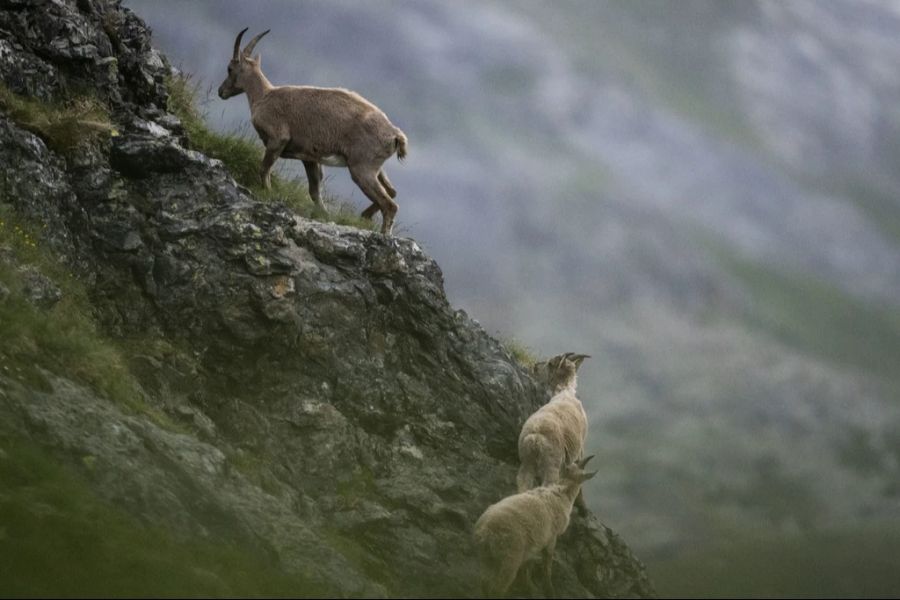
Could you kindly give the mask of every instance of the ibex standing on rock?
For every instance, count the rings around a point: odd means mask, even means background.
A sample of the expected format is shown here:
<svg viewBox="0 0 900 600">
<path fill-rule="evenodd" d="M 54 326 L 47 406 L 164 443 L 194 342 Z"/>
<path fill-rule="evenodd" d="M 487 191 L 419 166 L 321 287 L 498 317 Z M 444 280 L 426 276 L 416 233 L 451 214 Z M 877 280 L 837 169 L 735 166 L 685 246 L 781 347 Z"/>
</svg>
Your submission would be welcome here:
<svg viewBox="0 0 900 600">
<path fill-rule="evenodd" d="M 577 395 L 577 370 L 588 355 L 571 353 L 566 353 L 534 366 L 535 376 L 549 386 L 553 394 L 550 400 L 528 418 L 521 429 L 518 444 L 520 467 L 517 477 L 517 490 L 522 492 L 537 485 L 550 485 L 558 481 L 567 456 L 579 460 L 583 455 L 588 426 L 587 417 L 583 406 Z M 580 492 L 577 501 L 579 509 L 586 509 L 583 496 Z"/>
<path fill-rule="evenodd" d="M 347 166 L 353 180 L 372 203 L 361 215 L 370 220 L 379 209 L 382 214 L 382 233 L 390 235 L 398 206 L 394 200 L 396 191 L 382 169 L 383 163 L 395 153 L 401 161 L 407 155 L 407 138 L 401 130 L 393 125 L 382 111 L 359 95 L 346 89 L 305 86 L 273 86 L 262 72 L 260 56 L 250 57 L 256 44 L 269 30 L 257 35 L 240 51 L 241 40 L 246 28 L 235 39 L 233 56 L 228 66 L 228 76 L 218 89 L 219 98 L 226 99 L 241 93 L 247 93 L 251 114 L 251 122 L 265 145 L 265 155 L 259 172 L 265 187 L 270 188 L 271 169 L 278 157 L 298 159 L 303 162 L 308 179 L 310 196 L 317 205 L 321 205 L 319 190 L 322 177 L 322 166 Z"/>
<path fill-rule="evenodd" d="M 586 473 L 583 469 L 592 456 L 573 462 L 565 461 L 556 483 L 531 489 L 505 498 L 487 508 L 476 523 L 474 530 L 474 540 L 480 556 L 482 592 L 485 597 L 501 597 L 505 595 L 523 564 L 534 554 L 541 553 L 543 560 L 543 584 L 548 597 L 555 597 L 551 578 L 554 555 L 557 539 L 568 527 L 573 504 L 580 491 L 582 483 L 594 476 L 596 472 Z"/>
</svg>

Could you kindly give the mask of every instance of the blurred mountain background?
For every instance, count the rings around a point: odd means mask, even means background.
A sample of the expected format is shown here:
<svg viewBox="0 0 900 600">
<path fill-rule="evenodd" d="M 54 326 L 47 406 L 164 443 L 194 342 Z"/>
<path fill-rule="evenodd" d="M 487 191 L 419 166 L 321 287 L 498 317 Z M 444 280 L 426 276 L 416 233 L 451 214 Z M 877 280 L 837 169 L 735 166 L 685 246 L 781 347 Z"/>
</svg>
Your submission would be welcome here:
<svg viewBox="0 0 900 600">
<path fill-rule="evenodd" d="M 273 1 L 269 2 L 126 0 L 154 30 L 155 45 L 205 89 L 220 85 L 237 31 L 273 31 L 257 46 L 271 82 L 348 87 L 380 106 L 410 138 L 410 159 L 386 167 L 399 193 L 398 234 L 415 238 L 443 267 L 449 298 L 502 338 L 514 338 L 541 357 L 570 350 L 593 355 L 582 369 L 580 393 L 591 419 L 590 445 L 601 471 L 585 494 L 591 507 L 645 559 L 661 594 L 874 595 L 900 591 L 900 153 L 900 3 L 883 1 L 487 1 Z M 243 97 L 222 102 L 212 93 L 205 109 L 218 129 L 248 131 L 249 110 Z M 366 203 L 344 169 L 328 169 L 327 190 L 363 208 Z"/>
</svg>

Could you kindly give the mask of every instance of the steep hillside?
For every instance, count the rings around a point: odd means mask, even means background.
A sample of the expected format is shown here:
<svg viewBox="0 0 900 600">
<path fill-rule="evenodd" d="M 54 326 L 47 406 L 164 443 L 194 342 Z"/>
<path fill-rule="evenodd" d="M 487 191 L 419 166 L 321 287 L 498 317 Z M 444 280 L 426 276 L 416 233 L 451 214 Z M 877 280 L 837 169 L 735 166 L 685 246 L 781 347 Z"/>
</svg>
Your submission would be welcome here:
<svg viewBox="0 0 900 600">
<path fill-rule="evenodd" d="M 6 594 L 470 596 L 477 593 L 477 572 L 470 541 L 471 525 L 485 507 L 513 490 L 518 427 L 548 395 L 508 351 L 462 311 L 453 310 L 444 296 L 442 270 L 414 242 L 303 218 L 276 198 L 262 203 L 236 182 L 222 163 L 196 151 L 181 122 L 167 111 L 170 69 L 140 18 L 114 1 L 74 0 L 70 2 L 8 2 L 0 10 L 0 77 L 5 88 L 0 103 L 0 475 L 0 581 Z M 554 576 L 558 591 L 568 596 L 648 596 L 654 593 L 642 566 L 619 537 L 593 516 L 576 517 L 560 544 Z"/>
</svg>

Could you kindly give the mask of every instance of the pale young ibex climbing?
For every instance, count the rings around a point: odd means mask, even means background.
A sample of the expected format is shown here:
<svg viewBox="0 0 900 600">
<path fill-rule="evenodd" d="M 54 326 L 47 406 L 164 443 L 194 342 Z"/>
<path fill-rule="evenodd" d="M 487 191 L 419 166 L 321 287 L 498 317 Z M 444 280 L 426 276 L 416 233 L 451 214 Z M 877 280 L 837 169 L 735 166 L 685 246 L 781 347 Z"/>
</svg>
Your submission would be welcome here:
<svg viewBox="0 0 900 600">
<path fill-rule="evenodd" d="M 537 485 L 549 485 L 557 482 L 567 456 L 579 461 L 583 455 L 588 426 L 586 413 L 577 395 L 577 370 L 588 355 L 571 353 L 566 353 L 534 366 L 535 377 L 547 385 L 553 395 L 549 401 L 528 418 L 521 429 L 518 444 L 520 467 L 517 477 L 517 490 L 522 492 Z M 585 508 L 583 496 L 579 494 L 578 503 L 580 510 Z"/>
<path fill-rule="evenodd" d="M 594 476 L 596 472 L 584 473 L 584 466 L 593 457 L 589 456 L 576 462 L 566 463 L 562 469 L 558 483 L 531 489 L 505 498 L 487 508 L 478 520 L 474 528 L 474 539 L 480 558 L 482 594 L 487 597 L 500 597 L 505 595 L 514 581 L 521 566 L 532 556 L 541 553 L 543 561 L 543 583 L 547 597 L 554 597 L 551 575 L 555 548 L 557 539 L 568 527 L 573 504 L 583 482 Z"/>
<path fill-rule="evenodd" d="M 319 188 L 322 178 L 322 166 L 347 166 L 353 179 L 372 204 L 361 213 L 364 218 L 371 219 L 379 209 L 382 214 L 382 233 L 390 235 L 398 206 L 394 200 L 396 191 L 382 169 L 383 163 L 395 153 L 401 161 L 407 154 L 407 138 L 401 130 L 393 125 L 382 111 L 359 95 L 346 89 L 305 86 L 273 86 L 261 71 L 261 56 L 251 57 L 256 44 L 269 30 L 255 36 L 241 52 L 240 43 L 246 28 L 236 37 L 227 77 L 218 90 L 220 98 L 225 99 L 246 92 L 250 107 L 252 124 L 265 145 L 265 153 L 260 172 L 265 188 L 270 188 L 271 169 L 279 157 L 303 160 L 308 179 L 310 196 L 317 205 L 321 205 Z"/>
</svg>

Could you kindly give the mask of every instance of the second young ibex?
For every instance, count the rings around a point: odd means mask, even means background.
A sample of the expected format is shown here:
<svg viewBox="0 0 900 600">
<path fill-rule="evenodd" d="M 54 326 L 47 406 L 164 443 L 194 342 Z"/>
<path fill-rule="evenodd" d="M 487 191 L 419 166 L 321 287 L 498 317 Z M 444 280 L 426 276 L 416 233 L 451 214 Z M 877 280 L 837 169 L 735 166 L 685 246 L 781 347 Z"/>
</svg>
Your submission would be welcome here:
<svg viewBox="0 0 900 600">
<path fill-rule="evenodd" d="M 308 179 L 310 197 L 320 206 L 321 165 L 348 167 L 352 179 L 372 204 L 361 213 L 364 218 L 371 219 L 378 210 L 382 213 L 382 233 L 390 235 L 398 206 L 394 200 L 396 191 L 382 169 L 383 163 L 395 153 L 401 161 L 407 154 L 407 138 L 380 109 L 356 93 L 345 89 L 304 86 L 273 86 L 261 71 L 261 56 L 251 57 L 257 43 L 269 30 L 255 36 L 241 52 L 240 43 L 246 28 L 236 37 L 227 77 L 217 91 L 220 98 L 225 99 L 246 92 L 250 107 L 252 124 L 266 147 L 260 171 L 263 184 L 269 189 L 272 166 L 279 157 L 297 159 L 303 162 Z"/>
<path fill-rule="evenodd" d="M 474 539 L 480 555 L 481 567 L 482 593 L 486 597 L 502 597 L 508 591 L 521 567 L 533 554 L 540 553 L 543 559 L 543 582 L 548 599 L 555 596 L 551 577 L 556 541 L 568 527 L 574 502 L 580 493 L 582 483 L 597 474 L 583 470 L 592 455 L 575 462 L 571 462 L 566 458 L 556 483 L 531 489 L 505 498 L 487 508 L 477 521 L 474 530 Z M 529 575 L 529 587 L 533 585 Z"/>
</svg>

